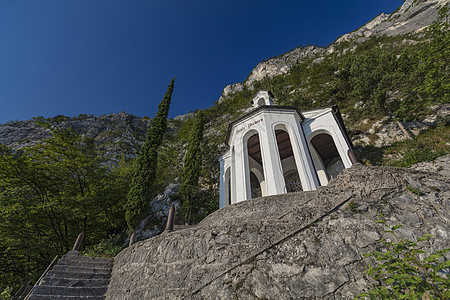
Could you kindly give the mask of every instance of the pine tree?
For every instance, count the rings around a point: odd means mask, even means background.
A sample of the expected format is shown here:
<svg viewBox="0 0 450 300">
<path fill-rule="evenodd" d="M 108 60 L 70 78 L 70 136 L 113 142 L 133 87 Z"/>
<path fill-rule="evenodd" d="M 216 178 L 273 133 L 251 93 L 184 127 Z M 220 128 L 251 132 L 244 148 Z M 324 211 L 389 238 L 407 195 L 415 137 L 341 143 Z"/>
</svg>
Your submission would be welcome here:
<svg viewBox="0 0 450 300">
<path fill-rule="evenodd" d="M 203 138 L 204 118 L 202 109 L 196 115 L 194 120 L 193 127 L 188 142 L 187 151 L 184 162 L 184 167 L 181 178 L 181 185 L 180 190 L 183 200 L 183 206 L 185 213 L 186 223 L 189 224 L 191 218 L 193 202 L 195 194 L 198 188 L 198 183 L 201 171 L 202 156 L 201 155 L 201 145 Z"/>
<path fill-rule="evenodd" d="M 133 231 L 130 240 L 130 245 L 134 243 L 135 231 L 137 227 L 148 211 L 149 204 L 155 195 L 155 182 L 158 157 L 158 149 L 162 143 L 163 137 L 167 127 L 167 118 L 174 86 L 175 77 L 173 78 L 168 87 L 167 91 L 158 107 L 158 111 L 151 123 L 151 127 L 148 131 L 145 141 L 140 150 L 140 152 L 135 164 L 129 192 L 127 196 L 126 213 L 126 219 L 129 229 Z"/>
</svg>

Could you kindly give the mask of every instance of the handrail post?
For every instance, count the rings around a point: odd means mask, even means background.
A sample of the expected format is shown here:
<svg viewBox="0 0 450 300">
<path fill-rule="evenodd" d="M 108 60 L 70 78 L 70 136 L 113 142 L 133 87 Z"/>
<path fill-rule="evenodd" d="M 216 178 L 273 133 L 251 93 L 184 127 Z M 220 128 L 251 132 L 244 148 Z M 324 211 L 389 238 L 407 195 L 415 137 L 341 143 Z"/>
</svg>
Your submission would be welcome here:
<svg viewBox="0 0 450 300">
<path fill-rule="evenodd" d="M 355 154 L 352 149 L 349 149 L 347 152 L 349 158 L 353 166 L 353 164 L 355 164 L 359 163 L 358 159 L 357 159 Z"/>
<path fill-rule="evenodd" d="M 80 248 L 84 238 L 84 231 L 82 231 L 78 236 L 76 241 L 74 245 L 72 250 L 80 251 L 79 250 Z"/>
<path fill-rule="evenodd" d="M 174 223 L 175 211 L 176 210 L 175 205 L 172 204 L 172 205 L 169 210 L 168 215 L 167 223 L 166 228 L 167 232 L 172 232 L 174 227 Z"/>
</svg>

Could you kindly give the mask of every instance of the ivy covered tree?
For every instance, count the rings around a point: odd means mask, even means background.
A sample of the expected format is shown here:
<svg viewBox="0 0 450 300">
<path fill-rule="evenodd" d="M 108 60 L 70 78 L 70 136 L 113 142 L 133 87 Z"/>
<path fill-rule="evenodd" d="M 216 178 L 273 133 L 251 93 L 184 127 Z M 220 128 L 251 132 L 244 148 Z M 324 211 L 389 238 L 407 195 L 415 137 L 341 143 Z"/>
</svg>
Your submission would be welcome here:
<svg viewBox="0 0 450 300">
<path fill-rule="evenodd" d="M 158 107 L 158 111 L 151 123 L 151 127 L 148 131 L 145 141 L 140 150 L 140 152 L 135 163 L 129 192 L 127 196 L 126 211 L 126 219 L 129 229 L 132 231 L 130 239 L 130 245 L 134 244 L 135 232 L 137 227 L 148 211 L 148 207 L 156 192 L 155 184 L 158 158 L 158 148 L 161 146 L 167 126 L 167 120 L 175 78 L 173 78 L 170 83 L 164 97 Z"/>
<path fill-rule="evenodd" d="M 185 212 L 185 219 L 187 224 L 190 223 L 194 198 L 195 195 L 198 189 L 199 178 L 201 173 L 202 165 L 201 145 L 203 139 L 204 119 L 203 110 L 200 110 L 195 117 L 192 129 L 188 142 L 187 150 L 184 162 L 184 167 L 181 178 L 181 184 L 180 191 L 183 201 L 183 208 Z"/>
</svg>

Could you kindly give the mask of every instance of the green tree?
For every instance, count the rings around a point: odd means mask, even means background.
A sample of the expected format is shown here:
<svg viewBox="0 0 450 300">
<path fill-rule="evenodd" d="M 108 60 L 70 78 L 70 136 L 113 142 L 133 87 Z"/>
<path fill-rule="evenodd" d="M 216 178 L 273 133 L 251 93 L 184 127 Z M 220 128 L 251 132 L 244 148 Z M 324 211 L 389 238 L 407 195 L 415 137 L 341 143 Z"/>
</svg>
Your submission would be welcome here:
<svg viewBox="0 0 450 300">
<path fill-rule="evenodd" d="M 140 152 L 134 165 L 134 169 L 129 192 L 127 196 L 126 211 L 126 219 L 129 229 L 131 230 L 130 245 L 134 244 L 135 232 L 137 227 L 148 211 L 148 206 L 156 192 L 155 184 L 158 160 L 158 150 L 162 143 L 167 126 L 167 118 L 174 86 L 175 77 L 170 83 L 164 97 L 158 107 L 158 111 L 151 123 L 151 127 L 148 131 L 145 141 L 140 150 Z"/>
<path fill-rule="evenodd" d="M 420 63 L 418 67 L 422 73 L 424 78 L 422 84 L 419 85 L 417 89 L 424 99 L 434 102 L 448 103 L 450 98 L 450 44 L 449 8 L 448 3 L 439 10 L 439 19 L 431 25 L 428 31 L 428 35 L 430 39 L 429 43 L 425 43 L 419 54 Z"/>
<path fill-rule="evenodd" d="M 88 246 L 96 243 L 105 235 L 116 232 L 125 226 L 122 200 L 125 196 L 125 189 L 119 185 L 115 186 L 115 181 L 119 180 L 114 168 L 108 168 L 102 155 L 92 140 L 84 138 L 71 129 L 51 127 L 47 124 L 42 124 L 51 130 L 52 137 L 34 146 L 26 147 L 16 151 L 4 146 L 0 146 L 0 291 L 8 286 L 15 288 L 29 281 L 34 282 L 55 255 L 60 255 L 70 250 L 77 236 L 81 231 L 85 231 L 85 245 Z"/>
<path fill-rule="evenodd" d="M 180 190 L 183 201 L 183 208 L 185 212 L 185 219 L 187 224 L 190 223 L 194 198 L 195 195 L 198 189 L 198 184 L 202 167 L 202 163 L 201 146 L 203 138 L 204 121 L 203 112 L 201 109 L 195 117 L 192 129 L 189 139 L 184 163 L 184 167 L 181 178 L 181 185 Z"/>
</svg>

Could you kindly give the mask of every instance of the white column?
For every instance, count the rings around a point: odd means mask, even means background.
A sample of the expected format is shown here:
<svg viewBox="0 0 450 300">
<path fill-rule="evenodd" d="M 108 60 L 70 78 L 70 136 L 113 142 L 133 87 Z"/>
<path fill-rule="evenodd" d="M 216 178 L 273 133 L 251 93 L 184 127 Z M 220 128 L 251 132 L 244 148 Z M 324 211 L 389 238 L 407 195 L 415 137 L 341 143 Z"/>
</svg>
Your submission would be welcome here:
<svg viewBox="0 0 450 300">
<path fill-rule="evenodd" d="M 250 172 L 250 163 L 249 159 L 247 141 L 249 140 L 244 140 L 243 145 L 242 151 L 243 155 L 243 175 L 244 179 L 243 181 L 243 185 L 245 196 L 245 200 L 251 199 L 252 198 L 251 193 Z"/>
<path fill-rule="evenodd" d="M 267 195 L 273 195 L 286 193 L 285 183 L 283 174 L 282 169 L 281 163 L 278 152 L 277 143 L 275 136 L 275 132 L 273 131 L 271 122 L 268 122 L 268 118 L 266 118 L 265 127 L 265 131 L 261 133 L 260 138 L 260 143 L 262 155 L 264 174 L 266 183 Z"/>
<path fill-rule="evenodd" d="M 291 143 L 297 167 L 304 191 L 316 190 L 320 185 L 317 176 L 309 150 L 306 139 L 305 139 L 301 125 L 298 121 L 293 129 L 295 131 L 291 133 L 291 128 L 288 128 L 289 134 L 291 139 Z"/>
<path fill-rule="evenodd" d="M 235 149 L 235 159 L 234 163 L 235 167 L 235 170 L 232 169 L 232 174 L 234 173 L 233 177 L 235 180 L 235 182 L 231 184 L 235 186 L 235 196 L 234 203 L 242 201 L 247 200 L 246 181 L 246 168 L 248 168 L 248 163 L 246 163 L 247 159 L 247 154 L 244 150 L 244 143 L 237 143 Z"/>
<path fill-rule="evenodd" d="M 223 158 L 221 157 L 219 158 L 220 168 L 219 191 L 219 208 L 223 208 L 225 205 L 225 186 L 227 183 L 225 179 L 225 175 L 224 166 L 225 162 Z"/>
<path fill-rule="evenodd" d="M 231 195 L 231 199 L 230 204 L 233 204 L 237 202 L 236 199 L 236 194 L 237 196 L 236 189 L 236 170 L 237 172 L 236 163 L 236 155 L 234 146 L 232 146 L 231 155 L 231 165 L 230 169 L 231 177 L 231 189 L 230 191 Z"/>
<path fill-rule="evenodd" d="M 308 144 L 310 147 L 310 151 L 313 161 L 317 174 L 321 186 L 326 186 L 328 183 L 328 179 L 326 171 L 324 166 L 322 160 L 317 152 L 313 146 L 312 148 L 310 144 Z"/>
</svg>

